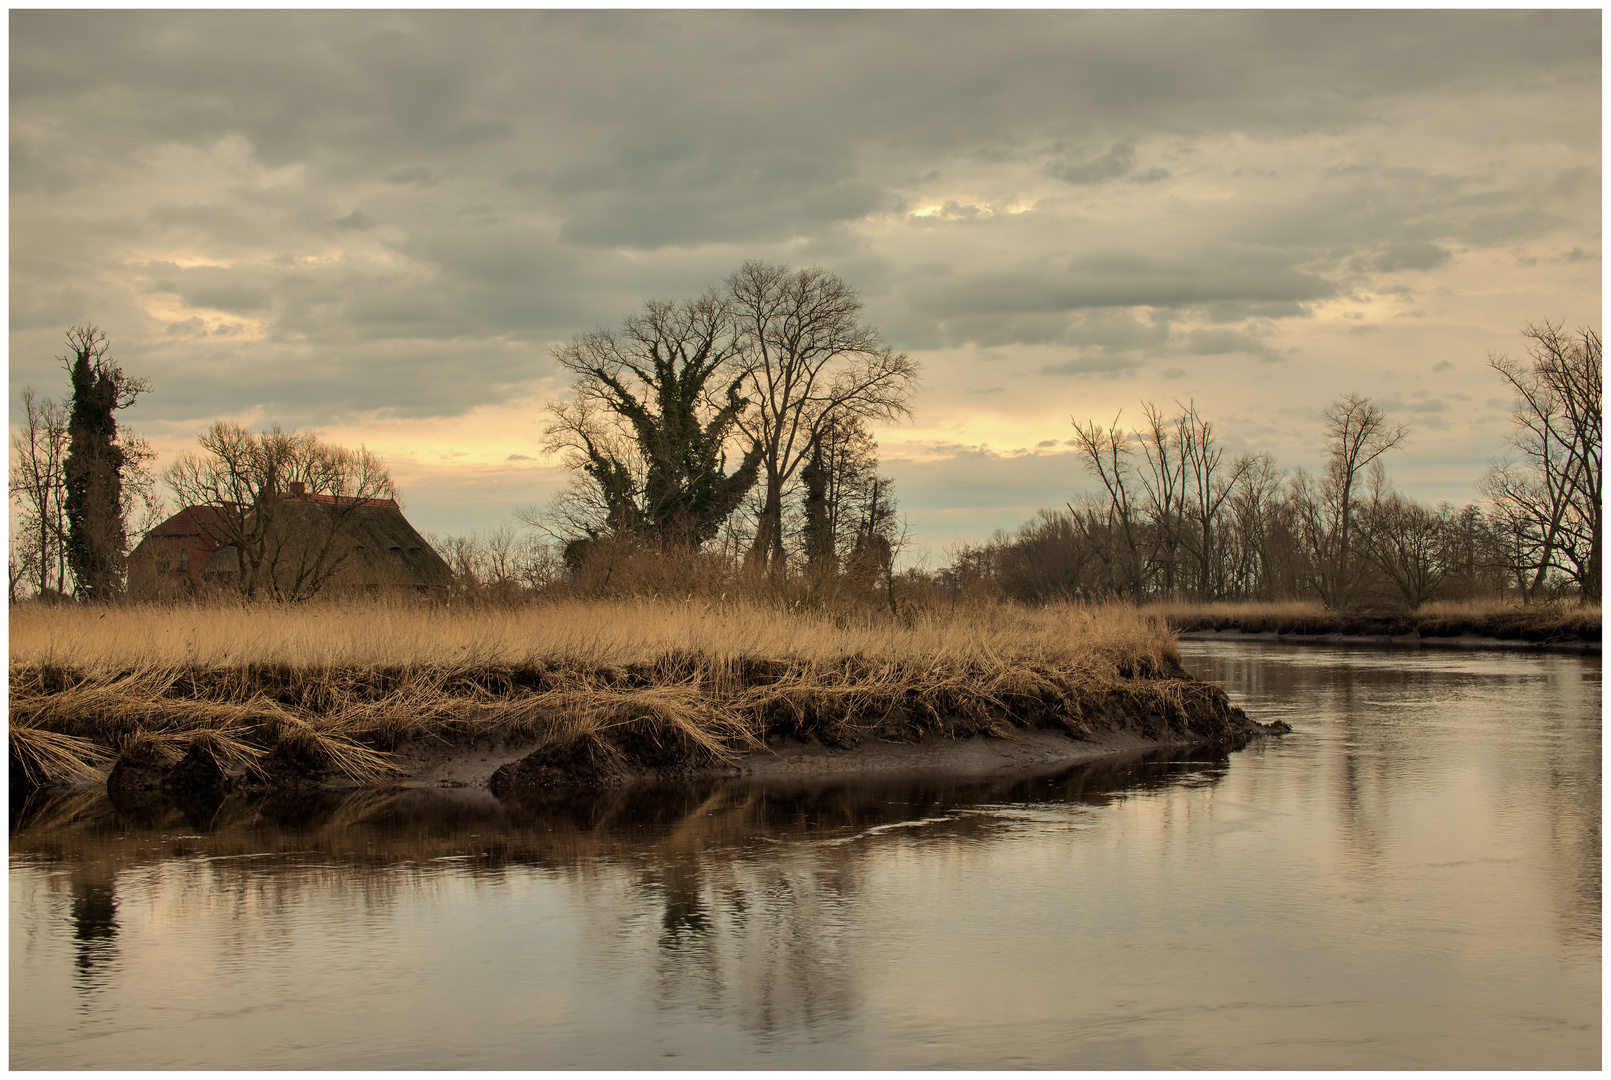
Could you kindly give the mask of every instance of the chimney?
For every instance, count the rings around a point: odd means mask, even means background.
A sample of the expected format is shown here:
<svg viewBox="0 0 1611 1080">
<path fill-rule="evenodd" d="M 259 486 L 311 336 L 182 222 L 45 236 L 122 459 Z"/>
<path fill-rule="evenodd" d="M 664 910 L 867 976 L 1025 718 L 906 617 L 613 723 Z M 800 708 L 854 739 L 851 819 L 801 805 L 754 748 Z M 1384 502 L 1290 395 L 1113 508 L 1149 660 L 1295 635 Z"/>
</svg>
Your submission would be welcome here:
<svg viewBox="0 0 1611 1080">
<path fill-rule="evenodd" d="M 289 486 L 291 497 L 301 499 L 305 494 L 305 483 L 300 481 L 292 481 Z"/>
</svg>

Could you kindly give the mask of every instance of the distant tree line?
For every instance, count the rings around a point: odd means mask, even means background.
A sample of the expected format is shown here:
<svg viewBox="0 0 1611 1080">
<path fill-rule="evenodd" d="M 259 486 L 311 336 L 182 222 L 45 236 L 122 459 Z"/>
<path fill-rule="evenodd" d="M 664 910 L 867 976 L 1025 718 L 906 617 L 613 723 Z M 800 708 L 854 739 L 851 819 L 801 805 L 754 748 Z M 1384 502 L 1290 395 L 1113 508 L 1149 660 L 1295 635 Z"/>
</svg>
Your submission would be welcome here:
<svg viewBox="0 0 1611 1080">
<path fill-rule="evenodd" d="M 984 543 L 960 547 L 939 571 L 895 570 L 905 533 L 868 424 L 907 415 L 918 368 L 862 322 L 855 290 L 825 271 L 748 263 L 719 287 L 692 301 L 654 301 L 616 328 L 583 335 L 555 351 L 556 362 L 576 376 L 570 399 L 552 407 L 546 445 L 572 468 L 571 484 L 548 504 L 518 513 L 537 533 L 511 526 L 431 541 L 452 569 L 451 593 L 468 599 L 513 602 L 556 589 L 587 595 L 757 589 L 811 603 L 870 602 L 897 607 L 897 590 L 1037 602 L 1058 598 L 1210 601 L 1316 599 L 1333 608 L 1477 597 L 1599 600 L 1602 416 L 1601 340 L 1592 328 L 1569 334 L 1557 325 L 1526 326 L 1527 358 L 1490 357 L 1490 365 L 1516 397 L 1509 456 L 1491 463 L 1474 504 L 1429 506 L 1392 489 L 1386 465 L 1410 435 L 1366 397 L 1350 393 L 1326 409 L 1321 470 L 1283 469 L 1266 453 L 1227 458 L 1214 424 L 1189 401 L 1170 412 L 1143 402 L 1141 425 L 1074 423 L 1076 454 L 1097 488 Z M 24 424 L 12 434 L 10 595 L 105 600 L 121 594 L 133 541 L 164 517 L 148 445 L 116 421 L 151 386 L 124 373 L 95 326 L 68 330 L 69 398 L 58 404 L 23 388 Z M 376 457 L 275 428 L 257 435 L 220 421 L 160 477 L 183 506 L 204 506 L 240 565 L 234 582 L 245 596 L 300 600 L 324 590 L 355 555 L 341 533 L 357 506 L 396 495 L 389 473 Z M 325 510 L 285 526 L 287 489 L 324 497 Z"/>
<path fill-rule="evenodd" d="M 1226 460 L 1213 425 L 1189 401 L 1171 416 L 1145 402 L 1141 427 L 1075 423 L 1076 451 L 1100 491 L 1039 514 L 1015 533 L 959 549 L 936 579 L 951 595 L 982 594 L 1033 602 L 1064 597 L 1213 601 L 1315 599 L 1332 608 L 1389 603 L 1415 607 L 1436 598 L 1515 597 L 1526 603 L 1569 596 L 1596 603 L 1600 594 L 1602 366 L 1600 337 L 1590 328 L 1573 335 L 1549 323 L 1525 328 L 1528 358 L 1490 357 L 1490 365 L 1516 393 L 1511 457 L 1494 462 L 1478 485 L 1483 503 L 1430 506 L 1392 490 L 1385 465 L 1409 435 L 1407 427 L 1393 424 L 1369 398 L 1350 393 L 1325 411 L 1325 467 L 1317 474 L 1283 470 L 1265 453 Z"/>
</svg>

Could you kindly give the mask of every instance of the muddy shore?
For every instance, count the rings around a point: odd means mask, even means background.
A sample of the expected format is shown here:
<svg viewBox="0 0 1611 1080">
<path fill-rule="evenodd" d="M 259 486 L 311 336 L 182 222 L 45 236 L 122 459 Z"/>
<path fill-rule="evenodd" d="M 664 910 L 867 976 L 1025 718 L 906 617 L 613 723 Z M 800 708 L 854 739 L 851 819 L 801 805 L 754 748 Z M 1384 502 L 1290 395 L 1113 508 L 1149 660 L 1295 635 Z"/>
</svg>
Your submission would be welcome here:
<svg viewBox="0 0 1611 1080">
<path fill-rule="evenodd" d="M 528 738 L 480 737 L 456 745 L 437 739 L 411 740 L 396 747 L 392 755 L 400 771 L 383 784 L 362 785 L 340 774 L 314 769 L 299 775 L 259 775 L 237 771 L 233 775 L 191 755 L 172 766 L 118 760 L 104 784 L 116 804 L 135 806 L 169 797 L 261 790 L 341 791 L 368 787 L 486 789 L 501 797 L 550 788 L 593 789 L 646 783 L 737 778 L 764 780 L 820 780 L 891 775 L 991 778 L 1055 768 L 1164 748 L 1211 747 L 1233 751 L 1254 738 L 1285 733 L 1286 724 L 1261 725 L 1242 716 L 1234 732 L 1211 738 L 1180 732 L 1147 736 L 1118 729 L 1079 739 L 1059 730 L 1009 727 L 996 736 L 952 737 L 930 734 L 911 742 L 866 741 L 851 747 L 827 746 L 815 740 L 775 738 L 765 750 L 742 755 L 729 762 L 651 766 L 627 764 L 605 774 L 579 769 L 575 749 Z M 94 788 L 94 781 L 78 781 L 76 788 Z"/>
<path fill-rule="evenodd" d="M 1085 716 L 1082 731 L 1073 725 L 998 723 L 989 730 L 853 739 L 825 740 L 773 734 L 762 748 L 723 760 L 653 757 L 634 751 L 630 739 L 566 739 L 493 733 L 460 739 L 412 738 L 393 745 L 388 755 L 395 769 L 384 781 L 362 783 L 313 761 L 281 758 L 260 769 L 226 769 L 198 746 L 173 763 L 127 755 L 117 758 L 102 782 L 88 778 L 50 786 L 92 789 L 102 783 L 115 804 L 131 807 L 165 799 L 269 791 L 337 791 L 364 788 L 483 788 L 500 797 L 545 789 L 595 789 L 657 782 L 728 778 L 821 780 L 898 774 L 989 778 L 1048 769 L 1163 748 L 1210 747 L 1233 751 L 1255 738 L 1286 733 L 1286 724 L 1261 725 L 1230 704 L 1218 687 L 1198 683 L 1200 708 L 1172 716 L 1143 711 L 1121 695 L 1113 695 L 1102 714 Z M 25 791 L 35 786 L 13 766 L 13 791 Z"/>
</svg>

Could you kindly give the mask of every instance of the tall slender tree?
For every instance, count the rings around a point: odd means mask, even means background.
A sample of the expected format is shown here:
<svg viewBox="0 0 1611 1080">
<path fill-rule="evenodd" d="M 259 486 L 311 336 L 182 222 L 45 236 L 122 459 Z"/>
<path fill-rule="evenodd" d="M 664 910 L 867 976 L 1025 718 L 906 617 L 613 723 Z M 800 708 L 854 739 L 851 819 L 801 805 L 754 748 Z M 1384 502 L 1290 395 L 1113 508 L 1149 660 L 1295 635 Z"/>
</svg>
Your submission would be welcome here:
<svg viewBox="0 0 1611 1080">
<path fill-rule="evenodd" d="M 68 442 L 67 411 L 59 402 L 39 398 L 31 385 L 23 389 L 25 427 L 12 436 L 14 454 L 10 472 L 10 494 L 21 510 L 19 539 L 23 541 L 19 565 L 23 576 L 30 579 L 37 594 L 65 591 L 66 565 L 63 541 L 65 534 L 65 490 L 63 468 Z"/>
<path fill-rule="evenodd" d="M 1337 400 L 1326 410 L 1328 463 L 1317 487 L 1320 533 L 1326 541 L 1323 557 L 1318 560 L 1321 594 L 1329 607 L 1343 606 L 1353 597 L 1356 563 L 1354 559 L 1359 505 L 1356 490 L 1365 471 L 1388 451 L 1400 447 L 1409 434 L 1406 425 L 1390 425 L 1387 416 L 1366 397 L 1353 392 Z"/>
<path fill-rule="evenodd" d="M 68 421 L 68 452 L 64 463 L 67 559 L 81 596 L 90 600 L 105 600 L 119 591 L 122 585 L 127 544 L 122 476 L 128 458 L 120 442 L 116 414 L 150 389 L 148 380 L 129 377 L 110 356 L 107 336 L 95 326 L 74 326 L 67 331 L 68 356 L 58 358 L 68 370 L 72 392 Z"/>
</svg>

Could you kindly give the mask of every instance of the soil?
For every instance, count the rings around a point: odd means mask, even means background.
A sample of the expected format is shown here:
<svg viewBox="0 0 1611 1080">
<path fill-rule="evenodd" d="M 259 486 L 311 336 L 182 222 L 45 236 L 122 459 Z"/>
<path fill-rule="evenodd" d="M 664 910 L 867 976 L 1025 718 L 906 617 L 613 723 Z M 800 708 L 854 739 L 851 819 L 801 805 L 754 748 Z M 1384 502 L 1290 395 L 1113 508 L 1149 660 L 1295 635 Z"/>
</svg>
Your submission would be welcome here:
<svg viewBox="0 0 1611 1080">
<path fill-rule="evenodd" d="M 636 766 L 606 744 L 577 744 L 550 749 L 534 744 L 485 743 L 468 749 L 440 744 L 410 744 L 399 751 L 412 768 L 402 786 L 490 787 L 497 795 L 534 787 L 597 787 L 636 782 L 723 777 L 767 779 L 840 777 L 865 774 L 920 773 L 962 776 L 985 776 L 1073 764 L 1150 748 L 1207 744 L 1211 740 L 1176 738 L 1154 739 L 1118 732 L 1081 740 L 1056 730 L 1016 729 L 1001 737 L 977 736 L 963 740 L 934 734 L 915 742 L 867 741 L 846 749 L 792 738 L 775 738 L 767 750 L 744 755 L 730 764 L 712 763 L 650 767 Z M 1281 733 L 1285 726 L 1261 727 L 1244 738 Z"/>
<path fill-rule="evenodd" d="M 996 737 L 982 735 L 965 738 L 931 734 L 917 741 L 888 742 L 872 738 L 848 749 L 790 737 L 774 737 L 767 748 L 726 763 L 711 761 L 649 766 L 633 762 L 609 743 L 545 746 L 538 741 L 481 737 L 462 745 L 427 739 L 404 742 L 393 753 L 402 772 L 386 786 L 489 789 L 499 797 L 539 788 L 594 788 L 663 780 L 744 777 L 760 779 L 820 779 L 863 775 L 922 774 L 964 777 L 989 777 L 1075 764 L 1154 748 L 1217 745 L 1233 749 L 1256 737 L 1285 733 L 1286 724 L 1261 725 L 1242 717 L 1232 738 L 1205 738 L 1169 733 L 1155 739 L 1125 731 L 1110 731 L 1079 739 L 1059 730 L 1013 727 Z M 292 775 L 277 769 L 264 776 L 222 774 L 211 762 L 188 758 L 166 769 L 151 762 L 118 761 L 107 778 L 107 792 L 116 804 L 134 807 L 165 798 L 263 788 L 340 789 L 358 786 L 344 777 L 309 769 Z"/>
</svg>

